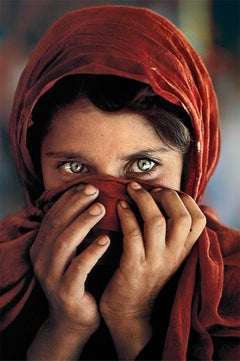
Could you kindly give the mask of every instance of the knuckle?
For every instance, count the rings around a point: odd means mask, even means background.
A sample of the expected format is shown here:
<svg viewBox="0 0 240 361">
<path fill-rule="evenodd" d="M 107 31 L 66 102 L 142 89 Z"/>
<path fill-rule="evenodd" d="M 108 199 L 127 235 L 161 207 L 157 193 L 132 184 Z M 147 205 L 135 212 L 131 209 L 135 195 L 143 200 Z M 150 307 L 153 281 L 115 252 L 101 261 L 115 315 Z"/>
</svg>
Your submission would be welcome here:
<svg viewBox="0 0 240 361">
<path fill-rule="evenodd" d="M 198 212 L 194 217 L 196 223 L 201 227 L 205 227 L 207 222 L 206 217 L 202 212 Z"/>
<path fill-rule="evenodd" d="M 88 275 L 91 270 L 91 267 L 89 267 L 89 253 L 87 256 L 86 251 L 81 256 L 73 258 L 70 265 L 72 274 L 77 275 L 81 275 L 85 276 Z"/>
<path fill-rule="evenodd" d="M 66 290 L 62 288 L 60 288 L 59 290 L 58 288 L 57 296 L 62 305 L 67 312 L 71 312 L 70 309 L 72 305 L 75 300 L 71 293 L 66 292 Z"/>
<path fill-rule="evenodd" d="M 53 290 L 55 287 L 55 283 L 53 281 L 51 274 L 47 274 L 45 278 L 41 277 L 43 278 L 41 279 L 40 280 L 43 285 L 44 282 L 44 288 L 49 291 Z"/>
<path fill-rule="evenodd" d="M 130 238 L 138 238 L 142 237 L 142 235 L 139 229 L 135 228 L 134 228 L 127 230 L 125 234 L 125 237 Z"/>
<path fill-rule="evenodd" d="M 51 225 L 51 228 L 54 229 L 58 228 L 61 223 L 60 218 L 55 215 L 54 215 L 52 211 L 48 211 L 45 215 L 43 219 L 43 225 Z"/>
<path fill-rule="evenodd" d="M 42 263 L 38 260 L 34 260 L 36 261 L 32 263 L 34 273 L 40 281 L 42 278 Z"/>
<path fill-rule="evenodd" d="M 71 199 L 71 204 L 76 205 L 77 205 L 81 202 L 82 196 L 82 192 L 76 192 L 76 191 L 72 194 Z"/>
<path fill-rule="evenodd" d="M 49 291 L 53 290 L 55 286 L 54 280 L 52 274 L 52 273 L 49 267 L 46 267 L 46 263 L 44 262 L 43 261 L 42 257 L 36 256 L 36 254 L 33 258 L 32 255 L 31 258 L 32 266 L 34 274 L 39 281 L 44 290 Z M 34 258 L 35 258 L 34 262 L 33 259 Z"/>
<path fill-rule="evenodd" d="M 84 263 L 79 261 L 79 259 L 77 258 L 73 258 L 71 262 L 71 268 L 74 273 L 76 272 L 77 273 L 84 272 Z"/>
<path fill-rule="evenodd" d="M 198 219 L 202 221 L 202 222 L 206 224 L 207 220 L 205 214 L 204 216 L 203 212 L 199 212 Z"/>
<path fill-rule="evenodd" d="M 174 189 L 169 188 L 165 188 L 160 192 L 164 195 L 163 196 L 171 197 L 175 197 L 177 193 Z"/>
<path fill-rule="evenodd" d="M 71 243 L 68 238 L 67 240 L 65 237 L 61 237 L 61 236 L 55 241 L 54 245 L 57 250 L 65 250 L 69 249 L 69 248 L 71 244 Z"/>
<path fill-rule="evenodd" d="M 159 214 L 154 217 L 149 221 L 149 225 L 153 228 L 157 230 L 161 230 L 166 225 L 166 221 L 164 217 L 163 216 Z"/>
<path fill-rule="evenodd" d="M 192 197 L 188 194 L 184 193 L 179 193 L 179 197 L 184 201 L 184 200 L 188 201 L 195 202 Z"/>
<path fill-rule="evenodd" d="M 44 216 L 42 223 L 45 224 L 49 223 L 50 222 L 51 224 L 52 218 L 51 211 L 48 211 Z"/>
<path fill-rule="evenodd" d="M 31 262 L 33 269 L 34 273 L 38 278 L 41 275 L 42 271 L 42 262 L 35 247 L 32 246 L 30 249 L 29 254 Z"/>
<path fill-rule="evenodd" d="M 176 220 L 179 226 L 184 227 L 188 227 L 190 228 L 192 223 L 192 219 L 190 214 L 186 211 L 186 212 L 183 211 L 179 213 Z"/>
<path fill-rule="evenodd" d="M 165 188 L 163 189 L 159 192 L 160 200 L 164 202 L 171 202 L 176 201 L 179 197 L 178 192 L 173 189 L 169 188 Z"/>
</svg>

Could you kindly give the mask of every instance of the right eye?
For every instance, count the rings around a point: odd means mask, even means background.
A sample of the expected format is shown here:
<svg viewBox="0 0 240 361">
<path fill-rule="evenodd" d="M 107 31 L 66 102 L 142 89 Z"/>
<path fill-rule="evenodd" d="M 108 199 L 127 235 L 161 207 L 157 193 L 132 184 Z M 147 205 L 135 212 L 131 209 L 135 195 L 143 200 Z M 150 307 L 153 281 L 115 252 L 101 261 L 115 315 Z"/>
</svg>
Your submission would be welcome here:
<svg viewBox="0 0 240 361">
<path fill-rule="evenodd" d="M 72 173 L 76 174 L 83 173 L 85 168 L 86 171 L 86 167 L 81 163 L 76 161 L 70 161 L 72 162 L 67 162 L 63 164 L 62 163 L 62 167 L 67 171 L 65 172 Z"/>
<path fill-rule="evenodd" d="M 144 159 L 139 159 L 134 162 L 131 166 L 131 169 L 133 173 L 146 173 L 152 170 L 152 169 L 156 164 L 157 163 L 152 160 L 147 158 L 142 158 Z"/>
</svg>

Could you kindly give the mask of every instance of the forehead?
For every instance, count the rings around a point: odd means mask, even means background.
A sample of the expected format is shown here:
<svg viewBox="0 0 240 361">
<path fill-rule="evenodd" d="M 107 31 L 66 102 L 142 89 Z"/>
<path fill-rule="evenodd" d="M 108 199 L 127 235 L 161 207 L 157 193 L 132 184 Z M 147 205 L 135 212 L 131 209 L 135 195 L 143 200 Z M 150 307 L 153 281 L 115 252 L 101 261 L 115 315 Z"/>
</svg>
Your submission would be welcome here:
<svg viewBox="0 0 240 361">
<path fill-rule="evenodd" d="M 96 158 L 100 158 L 103 154 L 108 155 L 109 159 L 113 156 L 119 159 L 127 158 L 131 154 L 135 154 L 140 153 L 144 150 L 146 154 L 153 154 L 156 152 L 165 153 L 169 151 L 169 147 L 165 144 L 162 141 L 151 124 L 143 115 L 128 111 L 114 112 L 104 112 L 93 106 L 90 102 L 80 101 L 65 108 L 53 117 L 50 130 L 43 142 L 43 148 L 54 157 L 55 155 L 64 158 L 74 158 L 74 155 L 81 154 L 81 158 L 92 160 Z"/>
<path fill-rule="evenodd" d="M 147 142 L 148 135 L 157 136 L 154 128 L 144 115 L 133 112 L 134 111 L 125 110 L 114 112 L 109 112 L 103 111 L 96 107 L 88 100 L 84 98 L 85 99 L 80 99 L 74 103 L 65 107 L 55 114 L 52 118 L 49 132 L 49 136 L 59 137 L 62 141 L 67 139 L 67 135 L 71 135 L 72 142 L 75 138 L 84 140 L 85 136 L 90 136 L 96 138 L 103 137 L 107 137 L 109 142 L 111 140 L 110 136 L 113 135 L 115 140 L 124 135 L 125 138 L 136 138 L 140 137 Z"/>
</svg>

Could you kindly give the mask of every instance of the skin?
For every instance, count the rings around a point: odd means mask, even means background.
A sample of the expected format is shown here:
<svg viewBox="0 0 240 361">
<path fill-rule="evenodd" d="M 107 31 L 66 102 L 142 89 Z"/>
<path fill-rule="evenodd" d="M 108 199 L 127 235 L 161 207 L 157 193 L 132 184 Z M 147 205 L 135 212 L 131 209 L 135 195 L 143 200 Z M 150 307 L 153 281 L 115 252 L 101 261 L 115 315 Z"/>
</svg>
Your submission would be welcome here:
<svg viewBox="0 0 240 361">
<path fill-rule="evenodd" d="M 43 221 L 30 253 L 35 272 L 49 301 L 49 316 L 39 331 L 28 352 L 28 359 L 38 359 L 73 360 L 78 358 L 86 342 L 99 326 L 101 315 L 108 327 L 120 359 L 131 360 L 135 358 L 152 336 L 150 321 L 152 305 L 161 289 L 180 266 L 191 250 L 205 226 L 205 217 L 192 198 L 186 195 L 180 195 L 175 191 L 180 189 L 183 160 L 182 154 L 176 149 L 170 148 L 162 142 L 154 129 L 142 115 L 126 111 L 111 113 L 104 112 L 96 108 L 86 99 L 81 99 L 61 111 L 53 117 L 49 132 L 43 141 L 41 153 L 41 161 L 44 184 L 47 189 L 69 182 L 75 177 L 88 174 L 106 176 L 111 176 L 134 179 L 126 189 L 137 205 L 144 223 L 144 231 L 142 232 L 134 214 L 126 202 L 120 201 L 117 208 L 123 233 L 123 252 L 119 266 L 103 292 L 99 305 L 85 289 L 84 284 L 89 273 L 107 249 L 111 241 L 106 235 L 102 235 L 86 248 L 81 254 L 76 256 L 76 248 L 104 215 L 106 211 L 103 205 L 94 201 L 98 195 L 98 190 L 93 185 L 77 186 L 64 193 L 48 212 Z M 138 179 L 153 181 L 162 186 L 149 193 L 137 183 Z M 139 170 L 137 160 L 146 159 L 150 170 L 145 172 Z M 167 220 L 160 211 L 160 206 L 167 216 Z M 70 172 L 79 167 L 79 173 Z"/>
</svg>

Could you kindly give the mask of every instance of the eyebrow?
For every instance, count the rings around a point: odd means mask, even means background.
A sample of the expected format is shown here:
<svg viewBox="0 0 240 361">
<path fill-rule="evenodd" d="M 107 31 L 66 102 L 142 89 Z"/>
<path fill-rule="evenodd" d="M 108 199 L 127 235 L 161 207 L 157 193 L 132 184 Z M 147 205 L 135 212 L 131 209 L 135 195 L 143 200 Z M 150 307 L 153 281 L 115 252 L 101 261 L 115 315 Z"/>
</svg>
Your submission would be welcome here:
<svg viewBox="0 0 240 361">
<path fill-rule="evenodd" d="M 52 158 L 61 159 L 66 159 L 71 160 L 77 158 L 84 158 L 83 155 L 77 152 L 61 151 L 57 152 L 47 152 L 45 155 Z"/>
<path fill-rule="evenodd" d="M 118 158 L 118 160 L 125 161 L 127 161 L 132 160 L 138 158 L 150 158 L 156 156 L 156 154 L 164 154 L 170 151 L 170 148 L 166 147 L 160 147 L 162 148 L 157 148 L 143 149 L 131 154 L 123 156 Z M 46 156 L 53 158 L 60 159 L 72 160 L 73 159 L 85 159 L 86 157 L 82 154 L 80 152 L 76 152 L 62 151 L 56 152 L 52 151 L 54 152 L 48 152 L 47 151 Z"/>
<path fill-rule="evenodd" d="M 129 161 L 134 159 L 145 158 L 150 158 L 154 157 L 158 154 L 164 154 L 170 151 L 170 148 L 166 147 L 160 147 L 162 148 L 144 149 L 143 149 L 129 155 L 128 155 L 118 158 L 122 161 Z"/>
</svg>

